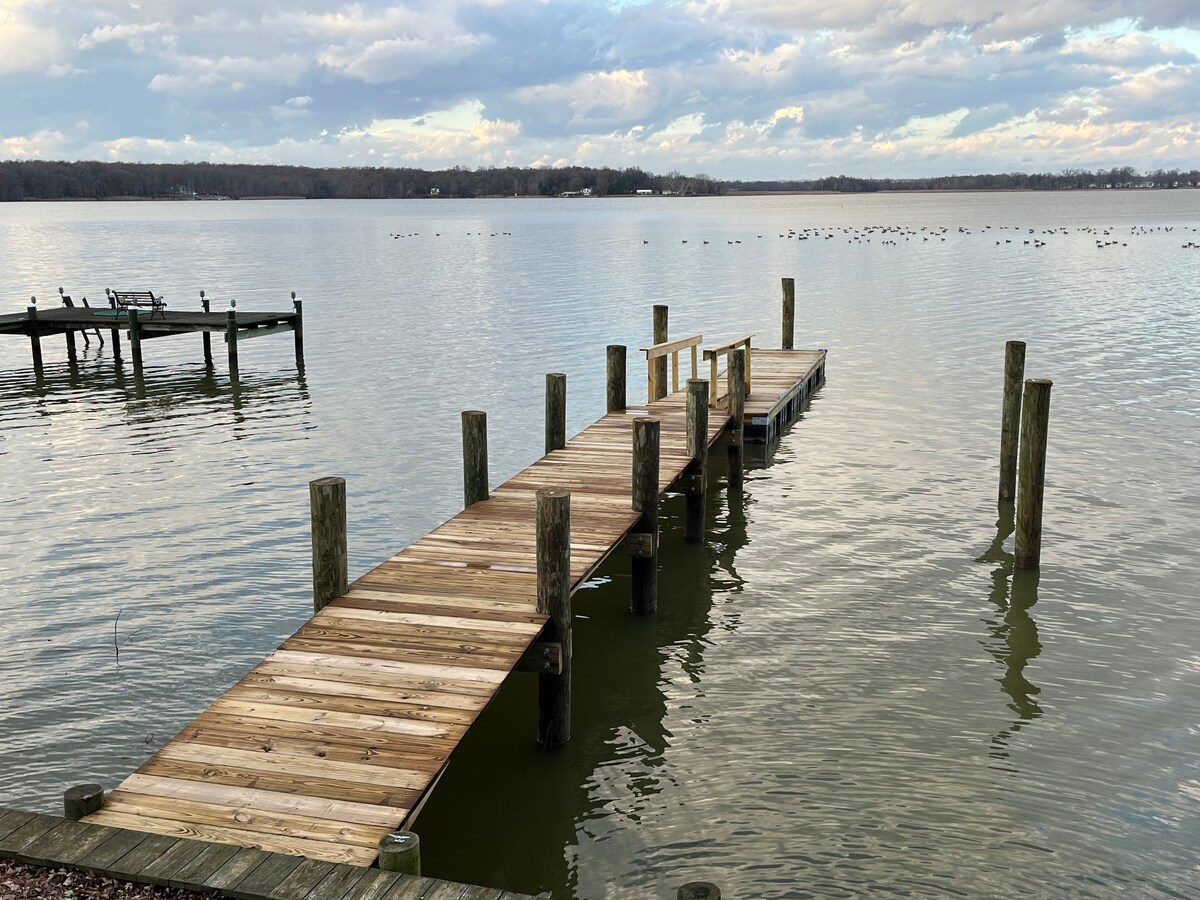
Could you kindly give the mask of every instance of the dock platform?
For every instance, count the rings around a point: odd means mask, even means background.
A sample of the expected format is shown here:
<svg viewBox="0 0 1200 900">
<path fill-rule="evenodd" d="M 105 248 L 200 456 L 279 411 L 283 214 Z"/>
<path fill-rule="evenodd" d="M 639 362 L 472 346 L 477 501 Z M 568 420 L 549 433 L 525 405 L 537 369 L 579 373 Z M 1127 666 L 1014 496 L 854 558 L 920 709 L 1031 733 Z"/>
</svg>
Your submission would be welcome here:
<svg viewBox="0 0 1200 900">
<path fill-rule="evenodd" d="M 409 825 L 465 733 L 513 670 L 537 671 L 527 657 L 550 621 L 537 607 L 536 493 L 544 488 L 570 492 L 570 592 L 574 592 L 615 552 L 621 552 L 639 519 L 631 499 L 632 434 L 635 420 L 648 415 L 660 420 L 659 495 L 671 489 L 689 469 L 686 390 L 656 401 L 611 412 L 390 559 L 357 579 L 126 779 L 85 822 L 361 866 L 373 865 L 381 837 Z M 745 401 L 745 433 L 777 434 L 824 378 L 826 351 L 755 351 L 752 389 Z M 707 446 L 727 438 L 731 413 L 716 406 L 708 411 Z"/>
</svg>

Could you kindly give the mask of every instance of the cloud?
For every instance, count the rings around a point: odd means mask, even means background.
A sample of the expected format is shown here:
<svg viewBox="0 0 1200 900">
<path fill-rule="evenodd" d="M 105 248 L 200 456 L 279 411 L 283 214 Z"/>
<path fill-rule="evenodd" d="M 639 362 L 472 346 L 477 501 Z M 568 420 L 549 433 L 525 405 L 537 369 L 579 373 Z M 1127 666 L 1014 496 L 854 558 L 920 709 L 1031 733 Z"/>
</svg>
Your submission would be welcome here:
<svg viewBox="0 0 1200 900">
<path fill-rule="evenodd" d="M 244 160 L 320 164 L 484 165 L 577 162 L 691 170 L 751 178 L 838 173 L 873 175 L 1126 163 L 1144 168 L 1188 162 L 1195 166 L 1200 7 L 1194 0 L 716 0 L 651 0 L 633 5 L 596 0 L 256 0 L 71 0 L 4 0 L 0 10 L 0 94 L 4 99 L 5 153 L 65 157 Z M 85 118 L 94 124 L 85 135 L 69 124 Z"/>
</svg>

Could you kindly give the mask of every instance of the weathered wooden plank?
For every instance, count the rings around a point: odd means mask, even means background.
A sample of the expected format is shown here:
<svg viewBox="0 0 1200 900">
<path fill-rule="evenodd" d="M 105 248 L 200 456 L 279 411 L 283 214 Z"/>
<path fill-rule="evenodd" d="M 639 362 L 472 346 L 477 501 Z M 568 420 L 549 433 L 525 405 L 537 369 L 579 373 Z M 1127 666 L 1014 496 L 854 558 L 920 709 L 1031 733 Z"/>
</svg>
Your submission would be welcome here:
<svg viewBox="0 0 1200 900">
<path fill-rule="evenodd" d="M 113 864 L 132 851 L 149 837 L 144 833 L 122 829 L 109 829 L 114 836 L 75 862 L 79 868 L 92 871 L 102 875 L 110 875 Z"/>
<path fill-rule="evenodd" d="M 346 900 L 380 900 L 400 882 L 412 879 L 408 876 L 376 869 L 367 869 L 361 880 L 355 885 L 353 894 Z"/>
<path fill-rule="evenodd" d="M 305 896 L 303 900 L 356 900 L 356 887 L 368 878 L 370 870 L 359 867 L 339 865 L 333 867 L 326 877 L 313 887 L 311 891 Z"/>
<path fill-rule="evenodd" d="M 264 863 L 272 859 L 275 855 L 259 849 L 241 848 L 236 850 L 235 855 L 202 882 L 201 886 L 207 889 L 220 892 L 224 895 L 233 896 L 230 892 L 252 872 Z"/>
<path fill-rule="evenodd" d="M 188 863 L 177 868 L 175 872 L 169 876 L 168 882 L 171 887 L 186 889 L 201 884 L 232 859 L 241 849 L 235 845 L 210 844 Z"/>
<path fill-rule="evenodd" d="M 306 859 L 270 893 L 271 900 L 304 900 L 313 889 L 332 872 L 334 866 L 330 863 L 322 860 Z"/>
<path fill-rule="evenodd" d="M 142 870 L 162 856 L 179 842 L 178 836 L 172 836 L 150 833 L 135 847 L 108 866 L 107 875 L 125 880 L 136 881 Z M 93 819 L 103 814 L 102 810 L 88 818 Z M 114 827 L 125 827 L 121 824 L 114 823 Z M 136 826 L 132 830 L 143 830 Z M 100 821 L 96 824 L 106 824 Z"/>
<path fill-rule="evenodd" d="M 34 839 L 18 852 L 17 858 L 25 862 L 38 865 L 68 864 L 96 848 L 111 835 L 104 829 L 77 821 L 63 820 L 58 825 Z"/>
<path fill-rule="evenodd" d="M 138 881 L 163 886 L 168 885 L 171 877 L 178 869 L 190 863 L 207 847 L 201 840 L 184 839 L 179 841 L 141 871 L 138 876 Z"/>
<path fill-rule="evenodd" d="M 29 822 L 35 817 L 35 813 L 18 810 L 5 810 L 0 817 L 0 839 L 2 839 Z"/>
<path fill-rule="evenodd" d="M 260 900 L 264 897 L 269 897 L 276 887 L 301 864 L 301 859 L 295 856 L 278 853 L 271 853 L 243 878 L 229 888 L 221 890 L 226 894 L 239 900 Z"/>
<path fill-rule="evenodd" d="M 59 817 L 46 816 L 38 814 L 8 834 L 4 838 L 0 838 L 0 856 L 16 858 L 20 859 L 20 852 L 29 844 L 64 821 Z"/>
</svg>

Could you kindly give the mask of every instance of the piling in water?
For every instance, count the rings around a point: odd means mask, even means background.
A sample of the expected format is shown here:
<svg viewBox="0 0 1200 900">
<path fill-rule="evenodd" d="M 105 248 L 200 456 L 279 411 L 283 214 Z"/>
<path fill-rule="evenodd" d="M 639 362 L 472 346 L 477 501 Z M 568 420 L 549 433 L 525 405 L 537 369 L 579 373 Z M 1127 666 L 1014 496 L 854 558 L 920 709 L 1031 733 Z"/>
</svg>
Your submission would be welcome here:
<svg viewBox="0 0 1200 900">
<path fill-rule="evenodd" d="M 728 358 L 728 398 L 730 418 L 730 440 L 728 446 L 728 459 L 729 463 L 728 482 L 731 489 L 741 489 L 743 482 L 743 434 L 745 393 L 746 351 L 741 348 L 730 350 Z"/>
<path fill-rule="evenodd" d="M 1002 502 L 1010 502 L 1015 498 L 1017 477 L 1019 434 L 1021 423 L 1021 392 L 1026 350 L 1025 341 L 1007 341 L 1005 351 L 1004 385 L 1000 455 L 1000 470 L 998 499 Z"/>
<path fill-rule="evenodd" d="M 70 820 L 77 821 L 92 813 L 96 812 L 102 808 L 104 801 L 104 792 L 101 785 L 89 783 L 75 786 L 64 791 L 63 800 L 64 817 Z"/>
<path fill-rule="evenodd" d="M 708 444 L 708 381 L 701 379 L 689 379 L 687 383 L 687 451 L 691 459 L 683 479 L 686 506 L 684 534 L 687 542 L 698 543 L 704 541 Z"/>
<path fill-rule="evenodd" d="M 545 453 L 548 454 L 566 446 L 566 375 L 561 373 L 546 374 L 545 407 Z"/>
<path fill-rule="evenodd" d="M 239 374 L 238 357 L 238 329 L 235 308 L 229 308 L 226 315 L 226 336 L 230 377 L 237 380 Z"/>
<path fill-rule="evenodd" d="M 648 555 L 631 558 L 632 589 L 631 606 L 634 613 L 645 614 L 654 612 L 657 605 L 657 559 L 660 458 L 660 420 L 650 417 L 638 417 L 633 424 L 632 481 L 632 508 L 641 515 L 632 532 L 647 537 L 651 551 Z"/>
<path fill-rule="evenodd" d="M 130 307 L 127 312 L 128 317 L 130 349 L 135 375 L 141 376 L 143 368 L 141 344 L 142 340 L 138 308 Z"/>
<path fill-rule="evenodd" d="M 313 599 L 315 611 L 319 611 L 333 600 L 345 594 L 348 589 L 348 568 L 346 494 L 346 483 L 342 477 L 326 477 L 310 482 L 310 502 L 312 545 Z"/>
<path fill-rule="evenodd" d="M 626 374 L 627 360 L 627 348 L 623 345 L 608 345 L 607 350 L 607 376 L 606 380 L 607 412 L 612 412 L 626 409 L 627 403 L 627 378 Z"/>
<path fill-rule="evenodd" d="M 486 412 L 475 410 L 462 411 L 462 425 L 464 504 L 468 508 L 475 502 L 488 499 L 489 493 L 487 427 Z"/>
<path fill-rule="evenodd" d="M 794 278 L 784 277 L 782 281 L 782 291 L 783 295 L 782 308 L 782 338 L 781 347 L 785 350 L 794 350 L 795 294 L 795 283 Z"/>
<path fill-rule="evenodd" d="M 562 490 L 539 490 L 536 495 L 536 540 L 537 610 L 550 618 L 546 631 L 547 640 L 561 644 L 561 674 L 539 674 L 539 703 L 538 742 L 547 749 L 566 743 L 571 736 L 571 673 L 573 652 L 572 631 L 570 556 L 570 493 Z"/>
<path fill-rule="evenodd" d="M 202 338 L 204 358 L 206 365 L 212 365 L 211 333 L 207 330 L 202 332 Z M 210 312 L 210 301 L 206 298 L 205 291 L 201 290 L 200 295 L 202 310 L 205 314 Z"/>
<path fill-rule="evenodd" d="M 421 876 L 420 842 L 418 834 L 408 831 L 394 831 L 383 836 L 377 844 L 379 870 L 415 876 Z"/>
<path fill-rule="evenodd" d="M 40 339 L 40 329 L 36 304 L 36 297 L 31 296 L 27 311 L 27 315 L 29 323 L 29 333 L 31 341 L 31 351 L 35 370 L 40 376 L 43 366 L 43 362 Z"/>
<path fill-rule="evenodd" d="M 293 324 L 295 356 L 297 369 L 302 372 L 304 368 L 303 321 L 303 311 L 302 300 L 296 297 L 294 290 L 291 295 L 295 317 Z"/>
<path fill-rule="evenodd" d="M 1019 486 L 1016 513 L 1015 566 L 1024 569 L 1038 568 L 1040 562 L 1043 500 L 1049 413 L 1052 381 L 1045 379 L 1026 380 L 1021 422 L 1019 473 Z"/>
</svg>

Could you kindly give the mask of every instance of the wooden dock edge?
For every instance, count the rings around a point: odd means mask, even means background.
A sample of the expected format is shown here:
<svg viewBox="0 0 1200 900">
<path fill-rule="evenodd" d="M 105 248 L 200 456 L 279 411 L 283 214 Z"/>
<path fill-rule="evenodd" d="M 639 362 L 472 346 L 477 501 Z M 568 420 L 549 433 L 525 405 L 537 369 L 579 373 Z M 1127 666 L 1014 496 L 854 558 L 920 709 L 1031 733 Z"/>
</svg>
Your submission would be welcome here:
<svg viewBox="0 0 1200 900">
<path fill-rule="evenodd" d="M 406 875 L 348 864 L 337 864 L 291 855 L 135 831 L 0 807 L 0 857 L 36 866 L 68 867 L 130 882 L 170 887 L 241 900 L 412 900 L 435 897 L 439 900 L 535 900 L 533 896 L 426 877 Z M 548 900 L 548 893 L 537 900 Z"/>
<path fill-rule="evenodd" d="M 825 369 L 828 351 L 821 348 L 819 360 L 807 377 L 797 381 L 793 386 L 776 400 L 765 414 L 747 415 L 744 422 L 744 440 L 748 443 L 772 443 L 778 438 L 784 427 L 797 419 L 811 396 L 825 382 Z M 804 351 L 790 351 L 799 353 Z"/>
</svg>

